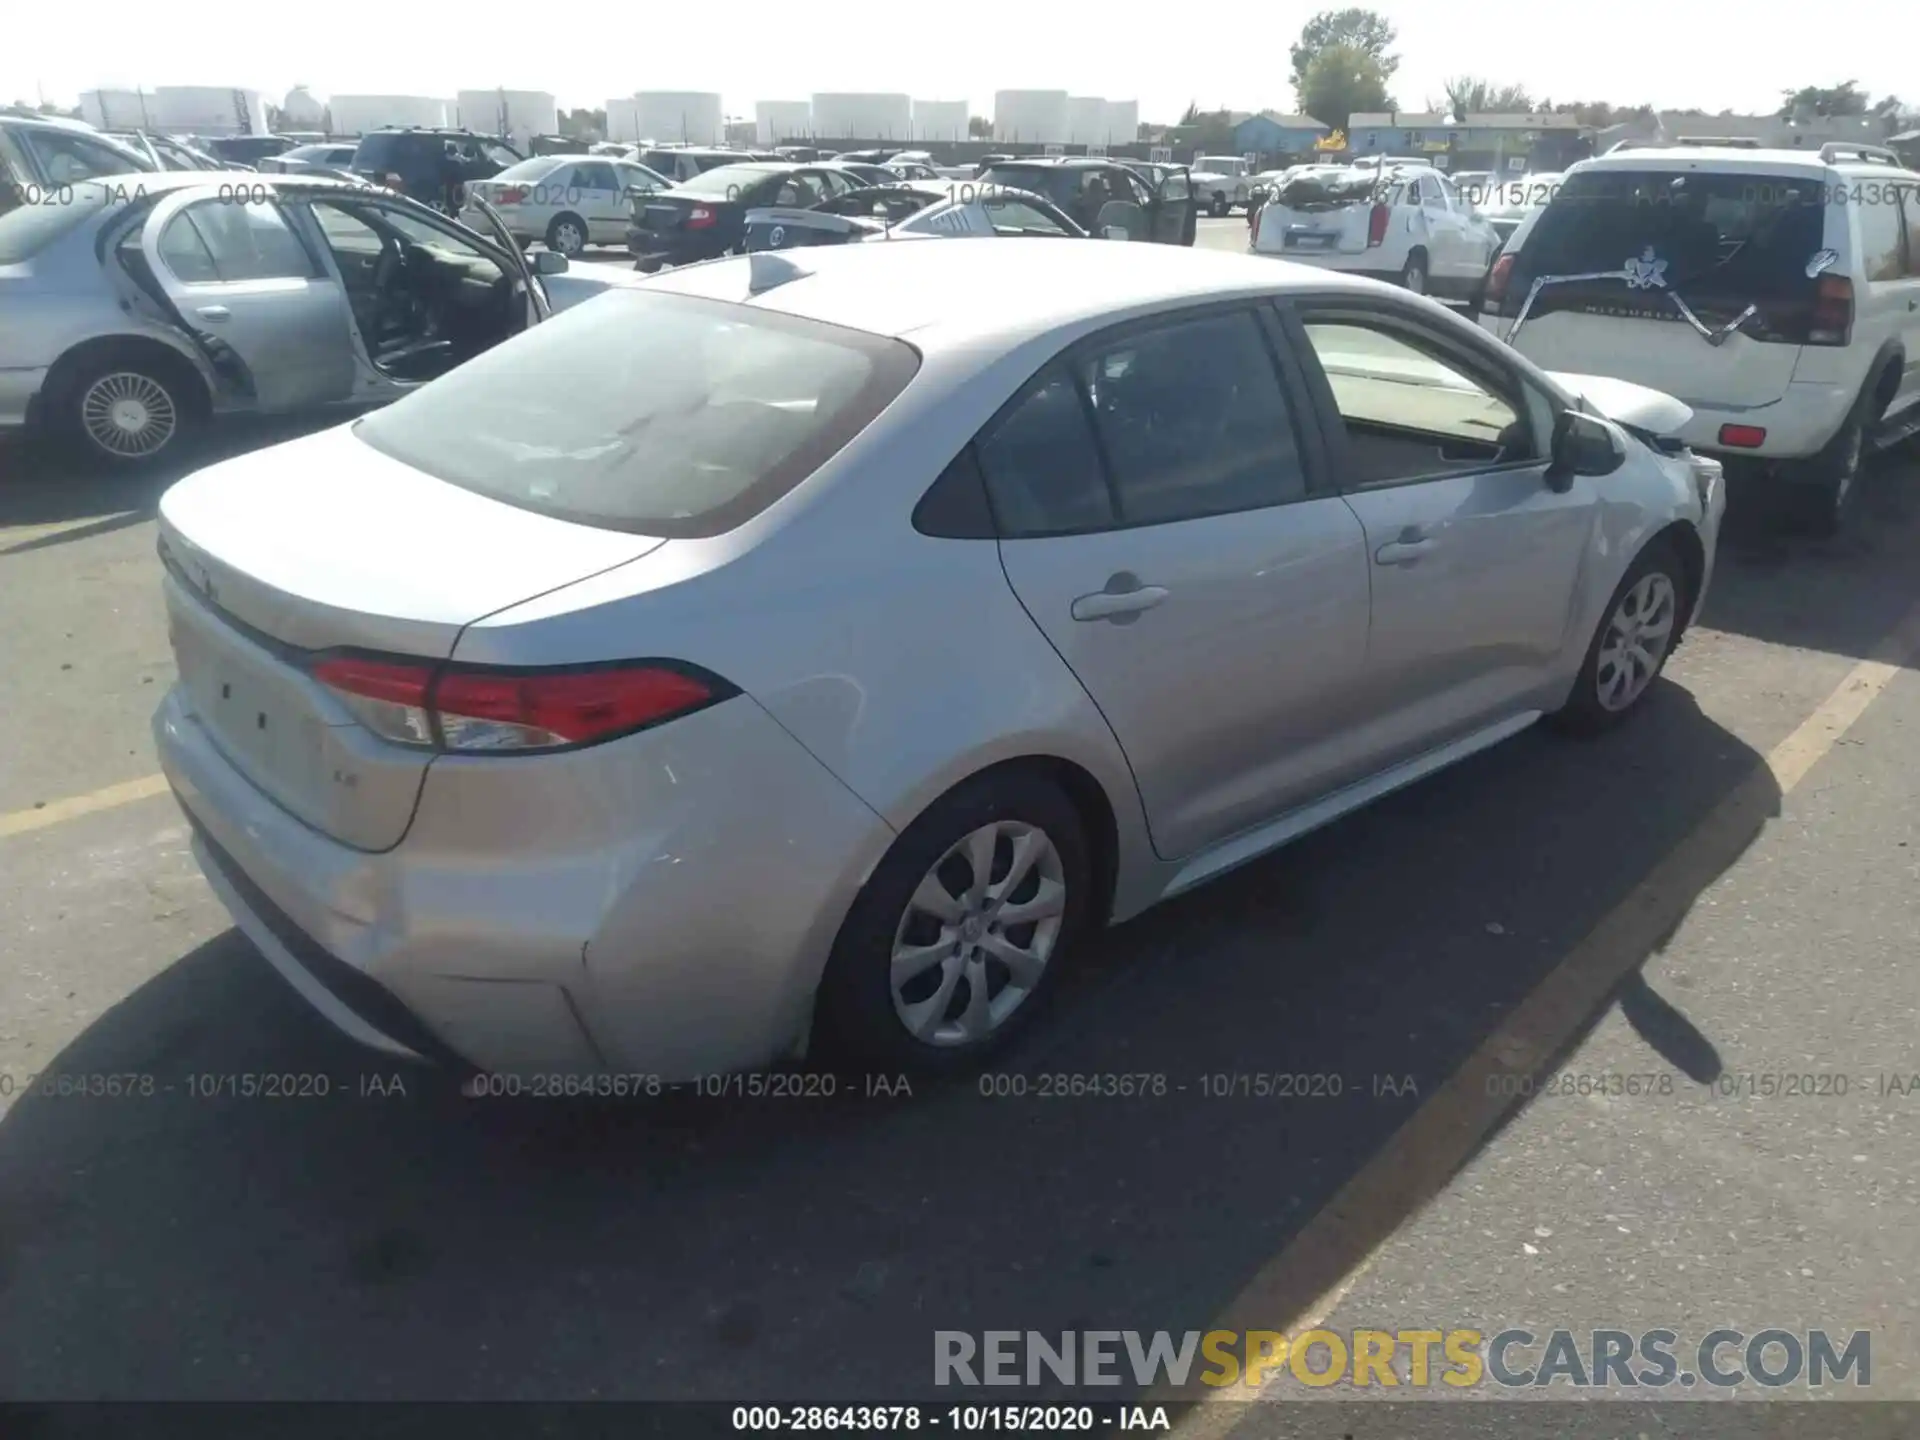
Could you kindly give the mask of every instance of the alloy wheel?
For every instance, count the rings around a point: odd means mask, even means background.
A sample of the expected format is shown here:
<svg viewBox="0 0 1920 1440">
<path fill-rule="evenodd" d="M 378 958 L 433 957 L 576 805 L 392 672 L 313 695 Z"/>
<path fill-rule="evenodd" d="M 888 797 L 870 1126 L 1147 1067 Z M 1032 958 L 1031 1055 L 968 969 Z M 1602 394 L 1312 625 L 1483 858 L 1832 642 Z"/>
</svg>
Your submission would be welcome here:
<svg viewBox="0 0 1920 1440">
<path fill-rule="evenodd" d="M 1671 645 L 1677 614 L 1677 591 L 1671 578 L 1663 572 L 1653 571 L 1642 576 L 1617 603 L 1611 615 L 1598 653 L 1595 674 L 1598 702 L 1604 710 L 1617 713 L 1630 707 L 1649 687 Z"/>
<path fill-rule="evenodd" d="M 172 397 L 165 387 L 151 377 L 138 372 L 111 372 L 95 380 L 82 397 L 80 407 L 81 423 L 88 437 L 99 449 L 119 458 L 137 459 L 154 455 L 170 441 L 178 427 L 178 414 Z"/>
<path fill-rule="evenodd" d="M 1009 818 L 982 825 L 951 846 L 918 883 L 897 929 L 891 956 L 890 986 L 896 1016 L 915 1039 L 938 1048 L 973 1044 L 997 1032 L 1039 985 L 1059 937 L 1066 912 L 1065 870 L 1058 847 L 1041 828 Z"/>
</svg>

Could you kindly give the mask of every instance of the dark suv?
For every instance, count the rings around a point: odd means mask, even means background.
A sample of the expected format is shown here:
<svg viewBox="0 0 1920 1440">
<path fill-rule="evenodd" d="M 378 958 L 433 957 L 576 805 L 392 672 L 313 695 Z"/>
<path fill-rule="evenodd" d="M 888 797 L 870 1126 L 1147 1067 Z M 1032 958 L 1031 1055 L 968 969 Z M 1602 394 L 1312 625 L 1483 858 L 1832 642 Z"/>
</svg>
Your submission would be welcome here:
<svg viewBox="0 0 1920 1440">
<path fill-rule="evenodd" d="M 511 147 L 494 138 L 463 130 L 416 127 L 382 129 L 362 136 L 349 167 L 354 174 L 450 214 L 459 214 L 467 182 L 490 178 L 525 158 Z"/>
<path fill-rule="evenodd" d="M 1118 162 L 1096 157 L 1028 157 L 995 161 L 984 169 L 972 184 L 990 190 L 995 187 L 1036 193 L 1050 199 L 1093 237 L 1190 246 L 1196 241 L 1197 211 L 1186 167 L 1171 166 L 1152 178 Z"/>
</svg>

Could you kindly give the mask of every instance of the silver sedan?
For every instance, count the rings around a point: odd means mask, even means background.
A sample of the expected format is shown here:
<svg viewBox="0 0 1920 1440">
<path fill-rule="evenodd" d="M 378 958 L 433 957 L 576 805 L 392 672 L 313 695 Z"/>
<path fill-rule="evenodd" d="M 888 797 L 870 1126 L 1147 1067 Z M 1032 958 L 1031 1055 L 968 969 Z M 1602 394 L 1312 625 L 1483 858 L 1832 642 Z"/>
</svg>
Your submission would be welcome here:
<svg viewBox="0 0 1920 1440">
<path fill-rule="evenodd" d="M 473 230 L 412 201 L 353 181 L 248 172 L 169 171 L 81 180 L 49 190 L 47 202 L 0 211 L 0 431 L 29 427 L 49 432 L 117 468 L 143 465 L 175 452 L 200 423 L 235 412 L 272 413 L 384 404 L 619 279 L 574 273 L 557 253 L 530 258 L 481 215 Z"/>
<path fill-rule="evenodd" d="M 472 225 L 485 224 L 475 202 L 482 199 L 494 208 L 516 241 L 523 245 L 540 241 L 550 249 L 571 257 L 580 255 L 589 244 L 625 245 L 633 197 L 671 188 L 672 181 L 640 164 L 625 159 L 596 156 L 541 156 L 524 161 L 486 180 L 468 182 L 462 218 Z"/>
<path fill-rule="evenodd" d="M 159 752 L 211 884 L 267 959 L 320 1013 L 371 1047 L 501 1072 L 685 1079 L 825 1048 L 891 1069 L 968 1067 L 1031 1023 L 1086 937 L 1543 720 L 1577 734 L 1617 725 L 1644 703 L 1707 591 L 1722 508 L 1718 466 L 1664 439 L 1687 407 L 1638 385 L 1547 374 L 1433 302 L 1366 281 L 1211 251 L 1008 239 L 1000 243 L 849 246 L 721 259 L 608 293 L 358 422 L 207 468 L 168 490 L 159 513 L 178 680 L 154 719 Z"/>
</svg>

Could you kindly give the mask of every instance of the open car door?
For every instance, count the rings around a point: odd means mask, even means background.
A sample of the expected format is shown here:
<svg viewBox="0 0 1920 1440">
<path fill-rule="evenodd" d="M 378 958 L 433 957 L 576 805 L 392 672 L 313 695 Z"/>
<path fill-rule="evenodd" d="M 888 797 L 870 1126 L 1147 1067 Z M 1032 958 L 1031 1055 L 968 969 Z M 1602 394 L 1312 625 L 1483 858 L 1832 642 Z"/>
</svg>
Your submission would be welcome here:
<svg viewBox="0 0 1920 1440">
<path fill-rule="evenodd" d="M 527 302 L 526 323 L 529 327 L 552 316 L 553 308 L 548 294 L 525 253 L 514 240 L 499 213 L 478 192 L 469 192 L 468 203 L 479 213 L 487 227 L 487 236 L 516 273 Z"/>
<path fill-rule="evenodd" d="M 1185 166 L 1172 166 L 1163 173 L 1154 187 L 1155 200 L 1151 218 L 1152 239 L 1157 243 L 1192 246 L 1196 240 L 1198 210 L 1194 200 L 1190 169 Z"/>
</svg>

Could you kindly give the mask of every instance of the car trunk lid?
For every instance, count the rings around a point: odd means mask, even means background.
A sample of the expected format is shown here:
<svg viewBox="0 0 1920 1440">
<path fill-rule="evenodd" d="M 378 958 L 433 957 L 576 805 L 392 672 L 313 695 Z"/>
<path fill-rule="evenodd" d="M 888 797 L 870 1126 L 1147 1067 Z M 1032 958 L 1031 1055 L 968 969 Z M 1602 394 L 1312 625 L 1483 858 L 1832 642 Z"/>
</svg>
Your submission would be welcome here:
<svg viewBox="0 0 1920 1440">
<path fill-rule="evenodd" d="M 1303 176 L 1284 182 L 1259 213 L 1255 247 L 1263 253 L 1310 256 L 1314 253 L 1362 253 L 1375 242 L 1374 211 L 1377 205 L 1390 205 L 1398 187 L 1369 170 Z"/>
<path fill-rule="evenodd" d="M 379 741 L 309 671 L 324 653 L 372 651 L 444 662 L 465 627 L 483 617 L 644 555 L 662 540 L 555 520 L 443 483 L 370 448 L 344 426 L 211 466 L 176 484 L 162 499 L 159 517 L 170 626 L 185 706 L 231 763 L 270 798 L 307 824 L 357 849 L 384 850 L 402 839 L 432 752 Z"/>
<path fill-rule="evenodd" d="M 1769 405 L 1785 394 L 1817 310 L 1824 209 L 1816 179 L 1751 171 L 1709 172 L 1684 167 L 1596 171 L 1571 174 L 1519 243 L 1494 311 L 1497 333 L 1543 367 L 1632 379 L 1700 407 L 1741 408 Z"/>
<path fill-rule="evenodd" d="M 857 242 L 886 229 L 884 222 L 860 217 L 848 217 L 793 207 L 766 207 L 749 210 L 744 218 L 746 248 L 749 252 Z"/>
</svg>

